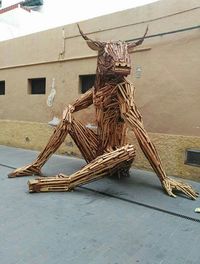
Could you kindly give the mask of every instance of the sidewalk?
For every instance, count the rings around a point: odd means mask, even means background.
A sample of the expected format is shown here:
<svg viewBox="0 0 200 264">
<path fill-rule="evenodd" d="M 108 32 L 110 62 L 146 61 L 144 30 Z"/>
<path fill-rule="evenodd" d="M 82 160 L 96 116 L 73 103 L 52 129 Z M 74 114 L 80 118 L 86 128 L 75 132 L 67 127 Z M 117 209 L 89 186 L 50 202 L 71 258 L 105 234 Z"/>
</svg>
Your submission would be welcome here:
<svg viewBox="0 0 200 264">
<path fill-rule="evenodd" d="M 31 177 L 25 177 L 8 180 L 7 175 L 12 169 L 29 163 L 37 156 L 38 152 L 29 150 L 0 146 L 0 182 L 1 186 L 0 197 L 0 256 L 2 264 L 73 264 L 172 264 L 198 264 L 200 260 L 199 246 L 200 242 L 200 214 L 194 213 L 194 209 L 200 206 L 200 197 L 195 201 L 190 200 L 181 195 L 175 199 L 167 196 L 163 191 L 157 178 L 153 173 L 132 169 L 130 178 L 117 179 L 111 178 L 105 178 L 78 188 L 74 192 L 64 193 L 28 193 L 27 182 Z M 54 155 L 43 168 L 43 173 L 48 176 L 61 173 L 69 174 L 79 169 L 85 164 L 83 160 L 70 157 Z M 190 182 L 196 189 L 200 191 L 200 183 Z"/>
</svg>

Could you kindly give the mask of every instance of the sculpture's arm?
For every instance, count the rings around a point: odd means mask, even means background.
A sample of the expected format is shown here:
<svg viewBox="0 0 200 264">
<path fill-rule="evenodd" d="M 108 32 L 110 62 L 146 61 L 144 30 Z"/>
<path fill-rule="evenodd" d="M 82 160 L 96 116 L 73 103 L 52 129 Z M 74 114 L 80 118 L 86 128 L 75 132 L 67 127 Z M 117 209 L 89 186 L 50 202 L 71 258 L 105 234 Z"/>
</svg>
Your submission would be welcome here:
<svg viewBox="0 0 200 264">
<path fill-rule="evenodd" d="M 137 108 L 134 101 L 134 88 L 132 84 L 128 83 L 123 83 L 125 84 L 119 85 L 119 92 L 120 90 L 119 99 L 121 107 L 121 113 L 122 117 L 128 125 L 133 131 L 144 154 L 149 161 L 152 167 L 156 173 L 159 178 L 161 182 L 166 178 L 166 175 L 162 167 L 160 158 L 157 152 L 155 147 L 151 141 L 145 129 L 143 124 L 142 117 Z"/>
<path fill-rule="evenodd" d="M 181 191 L 190 197 L 194 199 L 197 197 L 197 193 L 192 189 L 192 187 L 187 184 L 177 181 L 166 176 L 165 172 L 162 166 L 160 158 L 153 143 L 151 141 L 145 129 L 143 124 L 142 117 L 139 112 L 134 102 L 134 88 L 132 84 L 128 83 L 124 83 L 118 86 L 119 90 L 119 95 L 118 97 L 121 108 L 121 115 L 124 120 L 133 131 L 141 148 L 141 149 L 159 178 L 163 187 L 167 193 L 171 196 L 176 197 L 172 190 L 175 189 Z"/>
<path fill-rule="evenodd" d="M 94 88 L 92 88 L 85 93 L 72 104 L 72 105 L 74 108 L 74 112 L 77 112 L 78 111 L 86 108 L 92 104 L 93 104 L 93 94 Z"/>
<path fill-rule="evenodd" d="M 72 104 L 69 104 L 65 109 L 63 112 L 63 120 L 65 120 L 71 123 L 71 113 L 73 113 L 79 111 L 88 107 L 93 104 L 93 94 L 94 88 L 92 88 L 85 93 Z"/>
</svg>

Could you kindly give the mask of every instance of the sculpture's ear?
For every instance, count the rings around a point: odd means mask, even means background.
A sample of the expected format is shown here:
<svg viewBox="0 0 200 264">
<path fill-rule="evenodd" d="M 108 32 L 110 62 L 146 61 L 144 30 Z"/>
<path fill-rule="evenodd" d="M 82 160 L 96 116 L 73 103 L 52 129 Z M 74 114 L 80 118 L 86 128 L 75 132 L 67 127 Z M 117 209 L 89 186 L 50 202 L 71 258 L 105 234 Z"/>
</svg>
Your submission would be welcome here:
<svg viewBox="0 0 200 264">
<path fill-rule="evenodd" d="M 136 46 L 137 46 L 142 44 L 148 31 L 148 25 L 146 29 L 146 30 L 142 38 L 135 42 L 131 41 L 133 42 L 128 42 L 128 49 L 130 53 Z"/>
<path fill-rule="evenodd" d="M 94 50 L 100 51 L 103 47 L 103 44 L 99 41 L 94 41 L 86 36 L 82 31 L 80 28 L 79 24 L 77 24 L 79 31 L 81 35 L 86 41 L 86 42 L 91 49 Z"/>
</svg>

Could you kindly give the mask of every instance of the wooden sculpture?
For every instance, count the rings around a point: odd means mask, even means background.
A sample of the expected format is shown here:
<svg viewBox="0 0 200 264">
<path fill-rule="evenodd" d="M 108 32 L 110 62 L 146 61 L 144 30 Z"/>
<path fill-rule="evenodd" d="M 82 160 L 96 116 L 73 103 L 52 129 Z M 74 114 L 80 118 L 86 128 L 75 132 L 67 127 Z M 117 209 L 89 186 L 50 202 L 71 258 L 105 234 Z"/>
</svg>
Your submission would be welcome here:
<svg viewBox="0 0 200 264">
<path fill-rule="evenodd" d="M 134 98 L 134 87 L 132 83 L 125 78 L 130 74 L 131 68 L 130 53 L 136 46 L 141 45 L 147 33 L 147 27 L 145 34 L 139 41 L 135 42 L 112 41 L 106 42 L 95 41 L 87 37 L 79 28 L 80 33 L 90 48 L 98 52 L 95 86 L 85 93 L 81 98 L 76 100 L 73 104 L 67 106 L 63 113 L 62 119 L 56 128 L 47 145 L 32 164 L 26 166 L 18 169 L 9 174 L 10 177 L 33 175 L 41 175 L 41 168 L 49 158 L 59 147 L 69 133 L 73 139 L 88 164 L 78 171 L 69 176 L 60 174 L 54 177 L 41 177 L 28 182 L 30 192 L 63 191 L 68 191 L 73 189 L 77 186 L 96 180 L 107 175 L 117 174 L 122 175 L 127 175 L 135 155 L 135 149 L 133 145 L 127 144 L 126 138 L 128 126 L 133 131 L 145 156 L 146 156 L 159 179 L 165 191 L 171 196 L 176 197 L 172 190 L 177 190 L 182 192 L 190 198 L 195 199 L 198 195 L 191 186 L 168 177 L 163 170 L 160 158 L 143 125 L 142 117 L 136 106 Z M 80 121 L 75 120 L 72 114 L 89 106 L 93 103 L 96 110 L 97 133 L 83 125 Z"/>
</svg>

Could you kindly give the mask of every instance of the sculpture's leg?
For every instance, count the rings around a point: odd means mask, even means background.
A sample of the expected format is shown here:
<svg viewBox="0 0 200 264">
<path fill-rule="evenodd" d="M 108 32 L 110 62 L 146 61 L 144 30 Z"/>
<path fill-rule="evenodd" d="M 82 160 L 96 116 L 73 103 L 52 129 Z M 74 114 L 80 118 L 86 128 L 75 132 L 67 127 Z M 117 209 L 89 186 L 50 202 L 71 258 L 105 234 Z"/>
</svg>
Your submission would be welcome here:
<svg viewBox="0 0 200 264">
<path fill-rule="evenodd" d="M 87 163 L 91 161 L 97 157 L 98 147 L 99 142 L 97 134 L 95 133 L 90 129 L 83 125 L 80 121 L 73 119 L 69 133 L 72 138 L 79 149 L 84 158 L 87 162 Z"/>
<path fill-rule="evenodd" d="M 68 133 L 69 128 L 69 124 L 66 124 L 66 122 L 62 120 L 59 125 L 55 128 L 54 132 L 50 138 L 46 146 L 39 155 L 35 161 L 31 164 L 17 169 L 12 172 L 7 176 L 11 178 L 14 177 L 24 176 L 35 175 L 41 175 L 40 171 L 42 167 L 45 163 L 50 157 L 59 147 L 62 144 L 66 137 Z"/>
<path fill-rule="evenodd" d="M 57 176 L 53 177 L 46 177 L 40 178 L 33 180 L 28 181 L 30 192 L 36 192 L 59 191 L 68 191 L 76 187 L 87 183 L 96 180 L 116 171 L 124 166 L 127 166 L 127 163 L 135 157 L 135 148 L 131 145 L 127 145 L 114 151 L 99 156 L 77 172 L 69 176 L 61 174 Z"/>
<path fill-rule="evenodd" d="M 50 157 L 59 147 L 65 139 L 68 133 L 71 135 L 84 157 L 87 162 L 88 162 L 96 158 L 96 154 L 98 143 L 98 139 L 96 135 L 93 131 L 86 127 L 78 121 L 72 119 L 70 124 L 65 122 L 66 121 L 61 121 L 59 125 L 56 128 L 54 132 L 46 146 L 33 163 L 24 167 L 17 169 L 9 174 L 9 177 L 15 177 L 33 175 L 40 175 L 40 171 L 42 167 Z"/>
<path fill-rule="evenodd" d="M 158 153 L 154 145 L 151 141 L 144 127 L 143 123 L 142 118 L 135 104 L 132 96 L 133 92 L 129 93 L 128 89 L 133 89 L 130 85 L 126 84 L 122 86 L 118 86 L 121 93 L 119 97 L 119 101 L 121 106 L 121 112 L 122 116 L 129 126 L 133 131 L 144 154 L 150 163 L 155 172 L 160 180 L 163 187 L 166 192 L 171 196 L 176 197 L 172 190 L 177 190 L 182 192 L 192 199 L 196 199 L 198 194 L 191 186 L 187 184 L 170 178 L 166 175 L 164 170 Z"/>
</svg>

